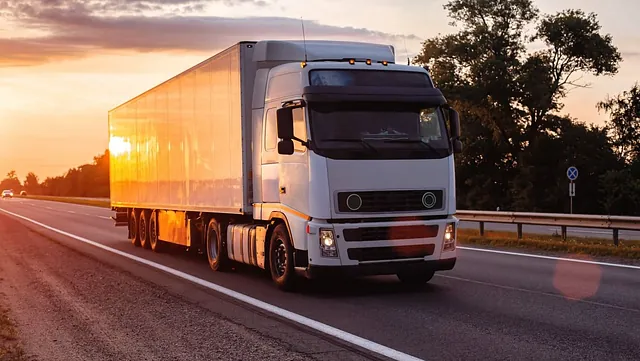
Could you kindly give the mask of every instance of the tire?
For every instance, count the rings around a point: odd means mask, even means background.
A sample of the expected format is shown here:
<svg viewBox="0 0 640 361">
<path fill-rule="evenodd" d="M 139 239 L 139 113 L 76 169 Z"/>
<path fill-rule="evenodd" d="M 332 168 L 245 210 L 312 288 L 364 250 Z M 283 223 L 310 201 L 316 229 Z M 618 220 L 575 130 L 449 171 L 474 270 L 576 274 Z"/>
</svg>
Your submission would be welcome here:
<svg viewBox="0 0 640 361">
<path fill-rule="evenodd" d="M 165 243 L 158 239 L 157 213 L 154 211 L 151 215 L 149 219 L 149 244 L 152 251 L 159 253 L 163 251 Z"/>
<path fill-rule="evenodd" d="M 138 222 L 139 218 L 138 214 L 139 213 L 132 209 L 129 218 L 129 224 L 130 240 L 131 242 L 134 246 L 138 247 L 140 246 L 140 242 L 138 230 Z"/>
<path fill-rule="evenodd" d="M 405 284 L 414 286 L 423 285 L 427 283 L 432 279 L 435 274 L 435 271 L 411 272 L 398 272 L 397 276 L 401 282 Z"/>
<path fill-rule="evenodd" d="M 138 230 L 140 246 L 144 249 L 150 249 L 149 228 L 149 211 L 144 210 L 140 212 L 139 221 L 139 226 Z"/>
<path fill-rule="evenodd" d="M 207 255 L 210 268 L 214 271 L 219 272 L 223 272 L 229 270 L 229 259 L 227 258 L 226 249 L 222 241 L 222 237 L 220 236 L 218 223 L 213 219 L 211 219 L 208 224 L 205 237 L 206 237 L 206 241 Z"/>
<path fill-rule="evenodd" d="M 270 238 L 269 245 L 269 267 L 272 280 L 281 291 L 291 291 L 295 288 L 296 278 L 293 261 L 293 246 L 287 229 L 284 224 L 278 224 L 274 230 Z"/>
</svg>

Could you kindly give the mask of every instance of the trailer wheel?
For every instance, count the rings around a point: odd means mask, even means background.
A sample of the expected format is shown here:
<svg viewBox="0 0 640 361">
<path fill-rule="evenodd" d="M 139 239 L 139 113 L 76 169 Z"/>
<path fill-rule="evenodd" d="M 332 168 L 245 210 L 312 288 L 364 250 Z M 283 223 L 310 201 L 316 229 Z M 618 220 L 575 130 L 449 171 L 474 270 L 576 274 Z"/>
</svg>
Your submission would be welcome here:
<svg viewBox="0 0 640 361">
<path fill-rule="evenodd" d="M 149 219 L 149 242 L 151 250 L 155 252 L 162 252 L 164 244 L 164 242 L 158 239 L 157 213 L 154 211 Z"/>
<path fill-rule="evenodd" d="M 138 230 L 138 212 L 136 212 L 133 208 L 130 212 L 129 219 L 129 224 L 130 240 L 133 245 L 137 247 L 140 246 L 140 242 Z"/>
<path fill-rule="evenodd" d="M 149 211 L 145 210 L 141 210 L 139 218 L 139 228 L 138 235 L 139 233 L 140 246 L 145 249 L 150 249 L 149 228 Z"/>
<path fill-rule="evenodd" d="M 269 266 L 272 279 L 279 289 L 285 291 L 290 291 L 294 289 L 296 280 L 293 259 L 293 248 L 287 228 L 284 224 L 278 224 L 275 228 L 271 236 L 269 244 Z"/>
<path fill-rule="evenodd" d="M 222 239 L 218 230 L 218 223 L 212 218 L 207 225 L 206 242 L 208 261 L 211 269 L 217 272 L 223 272 L 227 270 L 229 261 L 226 255 L 225 248 L 224 250 Z"/>
</svg>

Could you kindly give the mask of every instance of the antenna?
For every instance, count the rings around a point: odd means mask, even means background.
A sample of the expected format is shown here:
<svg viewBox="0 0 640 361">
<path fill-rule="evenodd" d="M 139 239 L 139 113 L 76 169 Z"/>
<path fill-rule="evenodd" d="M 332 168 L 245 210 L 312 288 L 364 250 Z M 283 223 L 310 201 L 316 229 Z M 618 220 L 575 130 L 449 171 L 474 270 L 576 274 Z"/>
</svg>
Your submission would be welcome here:
<svg viewBox="0 0 640 361">
<path fill-rule="evenodd" d="M 308 59 L 307 58 L 306 39 L 304 24 L 303 18 L 301 17 L 302 32 L 303 36 L 304 52 L 304 60 L 306 63 Z"/>
</svg>

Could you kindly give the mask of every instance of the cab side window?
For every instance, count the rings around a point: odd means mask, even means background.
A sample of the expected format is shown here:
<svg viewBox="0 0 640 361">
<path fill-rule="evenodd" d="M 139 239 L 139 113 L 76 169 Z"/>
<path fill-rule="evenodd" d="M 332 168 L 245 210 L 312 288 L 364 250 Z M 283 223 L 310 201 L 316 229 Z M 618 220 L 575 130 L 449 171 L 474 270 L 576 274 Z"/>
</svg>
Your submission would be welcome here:
<svg viewBox="0 0 640 361">
<path fill-rule="evenodd" d="M 296 137 L 305 141 L 308 139 L 307 134 L 306 124 L 304 116 L 304 108 L 297 108 L 293 110 L 294 134 Z M 306 151 L 306 147 L 299 142 L 294 140 L 294 150 L 297 152 L 303 153 Z"/>
</svg>

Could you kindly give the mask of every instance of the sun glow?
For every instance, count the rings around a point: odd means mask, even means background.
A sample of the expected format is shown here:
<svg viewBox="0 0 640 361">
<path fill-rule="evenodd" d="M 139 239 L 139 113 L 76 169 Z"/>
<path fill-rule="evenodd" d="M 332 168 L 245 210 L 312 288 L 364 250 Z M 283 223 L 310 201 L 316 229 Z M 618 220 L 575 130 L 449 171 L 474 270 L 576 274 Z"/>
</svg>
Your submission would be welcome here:
<svg viewBox="0 0 640 361">
<path fill-rule="evenodd" d="M 118 136 L 112 136 L 109 143 L 109 150 L 112 155 L 117 156 L 122 155 L 126 153 L 131 153 L 131 143 L 123 138 Z"/>
</svg>

